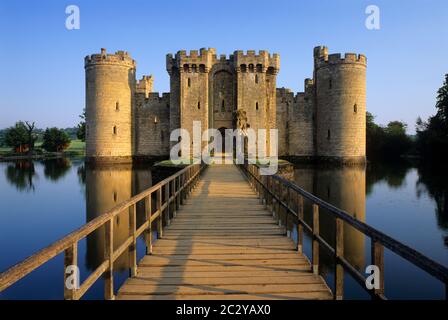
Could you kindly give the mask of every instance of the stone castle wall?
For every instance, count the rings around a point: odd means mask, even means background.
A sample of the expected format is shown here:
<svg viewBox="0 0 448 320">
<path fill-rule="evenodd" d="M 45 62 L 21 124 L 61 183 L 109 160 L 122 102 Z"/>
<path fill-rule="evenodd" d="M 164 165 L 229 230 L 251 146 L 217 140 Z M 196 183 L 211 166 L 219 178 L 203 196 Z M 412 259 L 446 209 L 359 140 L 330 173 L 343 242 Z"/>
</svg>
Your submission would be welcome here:
<svg viewBox="0 0 448 320">
<path fill-rule="evenodd" d="M 331 158 L 341 158 L 350 159 L 365 158 L 366 141 L 365 139 L 366 125 L 366 56 L 348 53 L 343 57 L 339 54 L 328 55 L 327 48 L 316 48 L 315 55 L 315 76 L 316 100 L 316 148 L 318 157 Z"/>
<path fill-rule="evenodd" d="M 103 49 L 101 54 L 96 54 L 85 58 L 86 83 L 86 156 L 98 158 L 112 158 L 124 160 L 129 159 L 133 154 L 132 142 L 133 138 L 132 131 L 133 124 L 132 113 L 135 84 L 135 63 L 126 52 L 119 51 L 114 54 L 109 54 Z"/>
<path fill-rule="evenodd" d="M 161 96 L 157 93 L 150 93 L 146 96 L 145 94 L 136 94 L 135 97 L 135 144 L 135 149 L 134 156 L 143 158 L 149 156 L 160 157 L 169 157 L 170 123 L 170 93 L 165 93 Z"/>
<path fill-rule="evenodd" d="M 271 55 L 265 51 L 236 51 L 230 56 L 217 56 L 214 48 L 178 52 L 174 55 L 168 54 L 166 58 L 166 67 L 170 77 L 170 93 L 153 93 L 153 76 L 146 76 L 135 82 L 135 63 L 126 52 L 120 51 L 112 55 L 104 52 L 86 57 L 85 62 L 86 74 L 87 158 L 168 157 L 171 146 L 178 142 L 169 142 L 170 134 L 174 129 L 182 128 L 187 130 L 193 139 L 193 121 L 201 121 L 202 131 L 209 128 L 220 129 L 235 129 L 234 115 L 237 110 L 245 110 L 250 129 L 278 129 L 278 155 L 308 158 L 341 159 L 365 162 L 366 59 L 363 55 L 347 54 L 343 57 L 339 54 L 328 54 L 327 47 L 315 47 L 314 52 L 314 68 L 313 79 L 306 79 L 304 91 L 296 94 L 285 88 L 276 88 L 276 79 L 280 66 L 278 54 Z M 182 151 L 184 156 L 192 149 L 188 148 Z M 270 144 L 268 132 L 266 144 L 268 148 Z"/>
</svg>

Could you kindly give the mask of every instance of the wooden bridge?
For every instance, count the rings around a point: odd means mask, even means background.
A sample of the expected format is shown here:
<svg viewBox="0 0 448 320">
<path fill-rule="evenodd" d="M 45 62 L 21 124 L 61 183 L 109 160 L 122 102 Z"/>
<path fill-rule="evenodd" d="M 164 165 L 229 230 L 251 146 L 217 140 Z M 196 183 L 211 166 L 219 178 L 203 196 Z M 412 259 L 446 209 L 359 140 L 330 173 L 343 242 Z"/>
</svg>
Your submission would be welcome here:
<svg viewBox="0 0 448 320">
<path fill-rule="evenodd" d="M 105 231 L 105 254 L 103 262 L 95 269 L 79 287 L 64 286 L 64 299 L 80 299 L 100 277 L 104 278 L 106 299 L 343 299 L 344 275 L 349 274 L 374 298 L 385 299 L 384 288 L 384 246 L 441 281 L 448 288 L 448 269 L 375 229 L 356 219 L 347 213 L 327 203 L 279 176 L 262 176 L 256 165 L 210 165 L 195 164 L 189 166 L 100 216 L 69 235 L 33 255 L 0 275 L 0 292 L 4 290 L 53 258 L 63 252 L 65 268 L 78 265 L 78 242 L 103 227 Z M 371 238 L 371 263 L 379 267 L 381 278 L 379 288 L 367 289 L 365 285 L 365 275 L 358 271 L 344 257 L 343 225 L 349 225 Z M 319 249 L 325 249 L 335 261 L 333 292 L 319 274 Z M 130 277 L 118 290 L 113 286 L 114 262 L 125 253 L 129 255 Z M 319 211 L 321 207 L 335 218 L 334 246 L 322 238 L 319 232 Z M 118 246 L 114 246 L 114 218 L 121 214 L 129 214 L 129 237 Z M 146 254 L 137 264 L 137 239 L 140 235 L 145 238 Z M 304 232 L 310 236 L 312 252 L 309 261 L 303 252 Z M 311 204 L 312 225 L 307 224 L 304 218 L 304 201 Z M 143 206 L 145 217 L 139 226 L 136 217 L 137 206 Z M 295 226 L 296 243 L 290 238 L 291 223 Z M 157 234 L 157 241 L 153 244 L 153 232 Z M 69 280 L 65 272 L 64 284 Z"/>
<path fill-rule="evenodd" d="M 126 282 L 118 292 L 118 299 L 262 299 L 271 298 L 284 299 L 288 298 L 303 299 L 332 299 L 331 292 L 321 277 L 312 273 L 309 261 L 298 251 L 293 241 L 285 236 L 285 228 L 280 226 L 263 204 L 236 167 L 232 165 L 211 165 L 205 172 L 188 199 L 178 212 L 175 220 L 163 232 L 162 239 L 155 243 L 152 254 L 146 256 L 140 261 L 137 274 Z"/>
</svg>

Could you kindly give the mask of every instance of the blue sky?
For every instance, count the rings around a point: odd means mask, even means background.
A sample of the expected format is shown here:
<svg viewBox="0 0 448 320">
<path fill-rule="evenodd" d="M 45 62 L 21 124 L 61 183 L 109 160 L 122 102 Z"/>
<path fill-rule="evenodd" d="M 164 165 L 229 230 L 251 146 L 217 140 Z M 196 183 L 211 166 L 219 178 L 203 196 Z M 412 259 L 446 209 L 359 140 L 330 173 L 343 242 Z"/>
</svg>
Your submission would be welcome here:
<svg viewBox="0 0 448 320">
<path fill-rule="evenodd" d="M 377 122 L 385 124 L 392 120 L 402 120 L 408 123 L 412 133 L 417 115 L 425 118 L 434 113 L 436 91 L 441 86 L 444 74 L 448 72 L 448 0 L 379 1 L 345 0 L 318 1 L 244 0 L 207 1 L 203 0 L 177 1 L 153 1 L 133 0 L 121 1 L 101 0 L 79 1 L 44 0 L 38 1 L 2 0 L 0 4 L 0 112 L 0 128 L 11 126 L 17 120 L 34 120 L 39 127 L 55 126 L 64 127 L 75 126 L 84 106 L 84 78 L 83 59 L 85 55 L 98 52 L 102 46 L 110 52 L 122 49 L 130 52 L 138 64 L 137 75 L 154 74 L 156 91 L 169 91 L 169 81 L 165 68 L 165 55 L 181 49 L 198 49 L 202 47 L 216 47 L 218 54 L 228 54 L 237 49 L 263 49 L 279 53 L 281 58 L 281 70 L 278 76 L 278 87 L 286 86 L 296 91 L 303 91 L 303 79 L 312 75 L 312 50 L 315 45 L 328 45 L 331 52 L 354 52 L 366 54 L 368 59 L 367 88 L 367 110 L 376 115 Z M 65 27 L 65 7 L 71 4 L 79 6 L 81 14 L 81 29 L 69 31 Z M 365 9 L 370 3 L 380 7 L 381 29 L 373 31 L 365 27 Z"/>
</svg>

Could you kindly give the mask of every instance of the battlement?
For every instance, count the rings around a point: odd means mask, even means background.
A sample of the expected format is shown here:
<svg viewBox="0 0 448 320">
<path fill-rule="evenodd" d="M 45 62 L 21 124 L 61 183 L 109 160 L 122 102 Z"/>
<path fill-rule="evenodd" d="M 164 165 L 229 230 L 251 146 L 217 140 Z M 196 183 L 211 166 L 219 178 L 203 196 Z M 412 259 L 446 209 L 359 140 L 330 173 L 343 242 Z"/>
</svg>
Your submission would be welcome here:
<svg viewBox="0 0 448 320">
<path fill-rule="evenodd" d="M 270 68 L 276 73 L 278 73 L 280 68 L 280 58 L 279 54 L 275 53 L 271 55 L 265 50 L 259 50 L 257 55 L 255 50 L 247 50 L 246 54 L 243 50 L 238 50 L 234 52 L 233 59 L 234 63 L 238 70 L 244 72 L 244 70 L 241 70 L 241 66 L 244 65 L 243 69 L 246 68 L 250 70 L 249 66 L 254 66 L 254 70 L 258 72 L 266 72 Z M 262 67 L 257 69 L 257 65 Z"/>
<path fill-rule="evenodd" d="M 306 78 L 304 81 L 304 89 L 306 94 L 312 93 L 313 92 L 314 84 L 314 80 L 309 78 Z"/>
<path fill-rule="evenodd" d="M 212 48 L 207 49 L 202 47 L 200 50 L 190 50 L 188 55 L 186 50 L 180 50 L 173 56 L 173 54 L 167 54 L 166 59 L 166 64 L 168 72 L 174 67 L 178 68 L 180 72 L 208 72 L 212 65 L 214 60 L 216 60 L 216 49 Z"/>
<path fill-rule="evenodd" d="M 124 51 L 117 51 L 113 54 L 107 54 L 106 49 L 102 48 L 100 54 L 95 54 L 89 55 L 85 57 L 85 67 L 93 65 L 101 64 L 122 65 L 131 68 L 136 68 L 136 62 L 131 57 L 128 52 Z"/>
<path fill-rule="evenodd" d="M 140 81 L 139 79 L 138 82 L 136 84 L 136 92 L 139 93 L 144 93 L 146 96 L 153 91 L 153 82 L 154 80 L 152 75 L 146 76 L 145 74 Z"/>
<path fill-rule="evenodd" d="M 345 53 L 343 57 L 341 53 L 328 54 L 328 48 L 324 46 L 314 47 L 314 51 L 315 67 L 318 68 L 323 67 L 340 64 L 358 64 L 363 66 L 367 66 L 367 60 L 366 56 L 362 54 L 350 53 Z"/>
<path fill-rule="evenodd" d="M 151 102 L 161 103 L 165 103 L 166 106 L 168 106 L 170 102 L 170 94 L 169 92 L 165 92 L 161 94 L 158 92 L 150 92 L 146 94 L 142 92 L 136 92 L 136 96 L 137 100 L 143 102 L 144 100 L 144 102 L 143 106 L 138 103 L 137 104 L 138 107 L 142 107 L 147 106 L 148 102 L 150 107 L 151 106 Z"/>
</svg>

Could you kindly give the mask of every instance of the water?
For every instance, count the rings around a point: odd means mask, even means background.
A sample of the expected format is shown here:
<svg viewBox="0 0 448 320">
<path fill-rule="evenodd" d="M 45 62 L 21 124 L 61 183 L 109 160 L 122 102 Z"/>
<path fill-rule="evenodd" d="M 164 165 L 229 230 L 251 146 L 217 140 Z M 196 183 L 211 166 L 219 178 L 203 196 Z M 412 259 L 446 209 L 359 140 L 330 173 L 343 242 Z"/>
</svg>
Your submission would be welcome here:
<svg viewBox="0 0 448 320">
<path fill-rule="evenodd" d="M 149 165 L 142 165 L 132 168 L 128 165 L 102 166 L 86 166 L 82 160 L 58 159 L 43 161 L 23 161 L 0 163 L 0 200 L 3 205 L 0 211 L 0 270 L 4 270 L 73 231 L 94 218 L 174 173 L 176 169 L 160 168 L 154 169 Z M 0 294 L 0 299 L 59 299 L 63 297 L 63 253 Z M 104 229 L 100 229 L 78 243 L 78 262 L 82 283 L 104 259 Z M 114 220 L 114 244 L 115 250 L 129 235 L 129 216 L 123 212 Z M 115 288 L 119 287 L 129 275 L 129 266 L 126 251 L 114 264 L 114 276 Z M 102 299 L 104 284 L 101 278 L 85 295 L 84 299 Z M 143 257 L 145 249 L 141 238 L 137 245 L 138 258 Z M 143 220 L 143 207 L 137 206 L 137 223 L 141 224 Z"/>
<path fill-rule="evenodd" d="M 173 169 L 156 170 L 148 165 L 134 168 L 127 166 L 87 167 L 81 159 L 59 159 L 48 161 L 25 161 L 0 163 L 0 200 L 3 205 L 0 210 L 0 271 L 4 270 L 69 233 L 107 210 L 173 173 Z M 356 217 L 443 264 L 448 266 L 448 175 L 431 167 L 418 167 L 405 163 L 390 165 L 370 165 L 367 169 L 356 167 L 330 168 L 299 166 L 289 176 L 299 185 L 329 202 L 347 211 Z M 440 299 L 444 294 L 444 285 L 385 249 L 385 279 L 386 295 L 390 298 L 400 299 L 415 298 Z M 48 263 L 0 294 L 0 299 L 59 299 L 63 297 L 63 256 L 59 255 Z M 78 263 L 83 281 L 103 260 L 103 230 L 99 230 L 79 243 Z M 346 226 L 345 231 L 345 256 L 359 271 L 364 272 L 366 265 L 370 264 L 370 243 L 368 238 Z M 128 260 L 125 254 L 115 262 L 114 282 L 117 289 L 128 276 Z M 346 274 L 345 281 L 345 297 L 359 299 L 368 297 L 359 285 Z M 115 248 L 127 237 L 128 223 L 127 215 L 120 215 L 115 222 Z M 326 240 L 332 241 L 334 222 L 325 210 L 320 212 L 321 233 Z M 332 259 L 321 250 L 322 274 L 331 286 L 333 278 Z M 84 299 L 102 299 L 104 284 L 101 278 L 86 295 Z M 140 238 L 137 247 L 138 259 L 144 255 L 144 243 Z M 305 220 L 310 221 L 310 204 L 305 205 Z M 310 241 L 305 239 L 305 252 L 310 254 Z M 140 207 L 137 221 L 142 222 Z"/>
<path fill-rule="evenodd" d="M 406 162 L 390 164 L 370 164 L 367 169 L 358 167 L 350 167 L 338 168 L 299 166 L 289 178 L 301 187 L 328 202 L 346 211 L 356 218 L 417 250 L 436 261 L 446 266 L 448 265 L 448 183 L 447 174 L 430 166 L 414 166 Z M 388 298 L 395 299 L 443 299 L 445 294 L 445 286 L 440 282 L 387 249 L 385 249 L 385 293 Z M 366 266 L 371 264 L 370 239 L 348 225 L 344 223 L 344 256 L 357 270 L 366 275 Z M 334 246 L 334 233 L 335 223 L 333 217 L 325 210 L 320 210 L 320 233 L 326 241 Z M 368 298 L 366 292 L 346 272 L 345 277 L 345 297 L 353 299 Z M 321 248 L 320 257 L 322 264 L 321 273 L 333 289 L 334 275 L 333 259 Z M 305 202 L 305 219 L 311 226 L 311 204 Z M 310 238 L 306 238 L 305 251 L 310 257 L 311 249 Z"/>
</svg>

